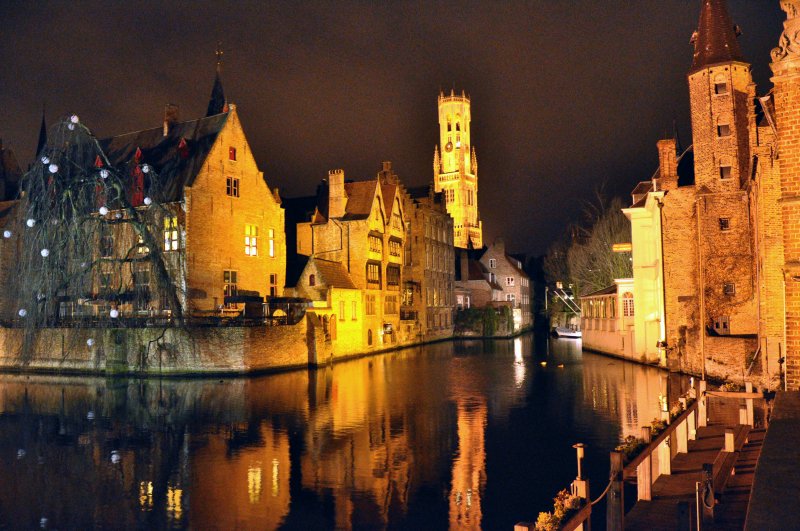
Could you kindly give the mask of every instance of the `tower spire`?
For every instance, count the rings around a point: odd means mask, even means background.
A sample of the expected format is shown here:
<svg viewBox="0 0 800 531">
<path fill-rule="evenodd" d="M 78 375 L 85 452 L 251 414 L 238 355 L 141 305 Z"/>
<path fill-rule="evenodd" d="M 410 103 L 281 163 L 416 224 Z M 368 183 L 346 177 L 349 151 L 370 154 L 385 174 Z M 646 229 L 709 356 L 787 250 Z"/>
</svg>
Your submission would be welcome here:
<svg viewBox="0 0 800 531">
<path fill-rule="evenodd" d="M 690 73 L 715 64 L 744 60 L 737 38 L 740 33 L 739 28 L 733 23 L 729 14 L 725 0 L 702 0 L 700 16 L 697 30 L 693 35 L 691 40 L 695 48 L 693 62 Z"/>
<path fill-rule="evenodd" d="M 206 116 L 210 116 L 222 113 L 226 111 L 227 103 L 225 97 L 221 79 L 222 59 L 224 53 L 222 49 L 222 43 L 219 42 L 215 53 L 217 58 L 215 78 L 210 98 Z"/>
<path fill-rule="evenodd" d="M 37 158 L 41 153 L 47 142 L 47 131 L 45 113 L 45 108 L 43 104 L 42 112 L 42 116 L 40 128 L 37 145 L 36 152 Z"/>
</svg>

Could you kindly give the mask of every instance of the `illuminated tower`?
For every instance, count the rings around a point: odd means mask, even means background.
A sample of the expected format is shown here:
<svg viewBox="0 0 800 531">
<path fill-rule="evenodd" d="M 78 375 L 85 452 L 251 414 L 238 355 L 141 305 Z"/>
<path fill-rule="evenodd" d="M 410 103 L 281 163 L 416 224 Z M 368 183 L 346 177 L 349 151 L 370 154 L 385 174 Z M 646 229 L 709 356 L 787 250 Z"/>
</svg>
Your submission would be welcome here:
<svg viewBox="0 0 800 531">
<path fill-rule="evenodd" d="M 452 90 L 449 96 L 441 92 L 438 98 L 438 105 L 440 132 L 440 144 L 435 148 L 434 159 L 434 181 L 435 191 L 443 193 L 448 212 L 454 220 L 454 246 L 462 248 L 479 248 L 483 247 L 482 234 L 482 224 L 479 217 L 477 198 L 478 188 L 477 163 L 474 149 L 470 140 L 470 125 L 471 119 L 470 100 L 463 92 L 456 96 Z"/>
</svg>

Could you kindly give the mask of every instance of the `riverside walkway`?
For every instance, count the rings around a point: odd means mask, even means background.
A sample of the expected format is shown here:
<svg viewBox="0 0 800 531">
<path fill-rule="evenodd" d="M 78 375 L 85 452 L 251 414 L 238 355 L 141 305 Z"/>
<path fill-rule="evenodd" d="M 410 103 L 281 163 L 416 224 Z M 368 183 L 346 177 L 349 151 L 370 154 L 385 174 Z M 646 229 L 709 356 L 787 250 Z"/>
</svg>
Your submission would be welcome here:
<svg viewBox="0 0 800 531">
<path fill-rule="evenodd" d="M 639 500 L 625 516 L 625 529 L 638 530 L 673 529 L 684 530 L 697 529 L 696 483 L 705 481 L 707 476 L 703 464 L 712 464 L 716 503 L 707 502 L 713 509 L 700 507 L 701 515 L 704 511 L 707 515 L 701 529 L 731 529 L 741 530 L 744 526 L 756 462 L 760 453 L 765 433 L 763 417 L 755 423 L 755 429 L 740 423 L 740 409 L 738 400 L 723 399 L 710 401 L 708 426 L 698 428 L 696 439 L 688 442 L 688 452 L 675 455 L 671 462 L 671 473 L 660 475 L 652 485 L 652 500 Z M 713 511 L 713 521 L 708 517 Z"/>
</svg>

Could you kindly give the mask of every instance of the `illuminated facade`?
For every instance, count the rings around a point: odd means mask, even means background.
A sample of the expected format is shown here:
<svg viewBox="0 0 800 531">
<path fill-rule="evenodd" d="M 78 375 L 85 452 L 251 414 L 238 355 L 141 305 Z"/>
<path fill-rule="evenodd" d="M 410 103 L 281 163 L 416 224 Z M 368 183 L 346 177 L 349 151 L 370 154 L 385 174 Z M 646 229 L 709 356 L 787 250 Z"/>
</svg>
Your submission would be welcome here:
<svg viewBox="0 0 800 531">
<path fill-rule="evenodd" d="M 438 98 L 438 109 L 440 133 L 440 145 L 435 148 L 433 165 L 435 192 L 443 192 L 447 209 L 454 221 L 454 243 L 456 247 L 480 249 L 483 245 L 482 228 L 478 207 L 478 188 L 477 161 L 474 148 L 471 144 L 470 133 L 471 116 L 470 99 L 463 92 L 457 96 L 452 90 L 449 96 L 441 92 Z"/>
<path fill-rule="evenodd" d="M 634 299 L 634 279 L 615 279 L 614 285 L 608 287 L 586 295 L 581 296 L 581 320 L 582 344 L 584 348 L 640 361 L 652 361 L 651 359 L 643 360 L 640 356 L 636 356 L 634 335 L 634 318 L 636 314 L 636 309 Z"/>
</svg>

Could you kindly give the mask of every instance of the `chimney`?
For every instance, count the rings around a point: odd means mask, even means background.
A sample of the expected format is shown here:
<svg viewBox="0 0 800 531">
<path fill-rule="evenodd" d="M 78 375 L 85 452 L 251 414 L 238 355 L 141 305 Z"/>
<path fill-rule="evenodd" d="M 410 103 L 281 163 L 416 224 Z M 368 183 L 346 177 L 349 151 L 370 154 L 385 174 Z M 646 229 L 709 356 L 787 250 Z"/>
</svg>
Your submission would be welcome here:
<svg viewBox="0 0 800 531">
<path fill-rule="evenodd" d="M 459 252 L 459 263 L 460 267 L 461 281 L 465 282 L 469 280 L 469 259 L 467 254 L 465 250 L 461 249 Z"/>
<path fill-rule="evenodd" d="M 328 195 L 328 218 L 340 218 L 344 216 L 345 210 L 344 172 L 343 168 L 328 171 L 329 192 Z"/>
<path fill-rule="evenodd" d="M 179 118 L 179 108 L 176 104 L 165 104 L 163 127 L 163 136 L 167 137 L 172 126 L 178 122 Z"/>
<path fill-rule="evenodd" d="M 397 178 L 396 174 L 392 171 L 392 165 L 391 161 L 382 161 L 382 170 L 378 174 L 378 178 L 381 183 L 386 184 L 397 184 Z"/>
<path fill-rule="evenodd" d="M 677 162 L 676 143 L 676 139 L 662 139 L 657 142 L 657 146 L 659 157 L 659 189 L 664 190 L 670 190 L 678 187 Z"/>
</svg>

